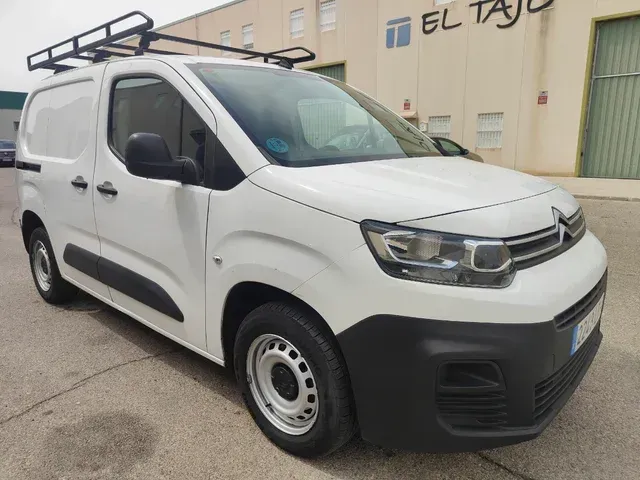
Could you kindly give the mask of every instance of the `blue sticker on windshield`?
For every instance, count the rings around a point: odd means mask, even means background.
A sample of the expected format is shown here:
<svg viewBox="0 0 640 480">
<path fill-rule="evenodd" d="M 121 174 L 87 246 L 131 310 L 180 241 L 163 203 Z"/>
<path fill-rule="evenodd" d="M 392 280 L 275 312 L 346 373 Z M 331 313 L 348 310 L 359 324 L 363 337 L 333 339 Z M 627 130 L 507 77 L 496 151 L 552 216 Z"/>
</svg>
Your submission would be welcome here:
<svg viewBox="0 0 640 480">
<path fill-rule="evenodd" d="M 279 138 L 274 138 L 267 139 L 266 144 L 268 149 L 276 153 L 287 153 L 289 150 L 289 145 L 283 140 Z"/>
</svg>

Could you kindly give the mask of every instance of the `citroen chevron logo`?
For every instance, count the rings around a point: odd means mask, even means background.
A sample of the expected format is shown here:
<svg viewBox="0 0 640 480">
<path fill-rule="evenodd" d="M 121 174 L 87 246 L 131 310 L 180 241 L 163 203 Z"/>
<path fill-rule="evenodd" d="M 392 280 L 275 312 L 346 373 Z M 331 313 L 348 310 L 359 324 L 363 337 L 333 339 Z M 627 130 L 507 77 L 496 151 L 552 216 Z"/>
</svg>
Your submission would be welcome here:
<svg viewBox="0 0 640 480">
<path fill-rule="evenodd" d="M 552 207 L 556 229 L 558 233 L 558 238 L 561 245 L 564 241 L 565 233 L 569 234 L 571 238 L 574 238 L 580 231 L 573 232 L 571 226 L 580 216 L 575 216 L 574 220 L 570 221 L 564 214 L 554 207 Z"/>
</svg>

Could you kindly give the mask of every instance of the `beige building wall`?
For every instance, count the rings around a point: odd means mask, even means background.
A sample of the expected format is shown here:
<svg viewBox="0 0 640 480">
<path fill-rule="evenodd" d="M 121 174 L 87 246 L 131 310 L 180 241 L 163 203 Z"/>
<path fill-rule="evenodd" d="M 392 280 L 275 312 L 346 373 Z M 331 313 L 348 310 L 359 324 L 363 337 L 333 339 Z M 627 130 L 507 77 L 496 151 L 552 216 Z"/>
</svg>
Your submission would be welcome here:
<svg viewBox="0 0 640 480">
<path fill-rule="evenodd" d="M 320 0 L 240 0 L 177 22 L 157 31 L 219 43 L 221 31 L 231 30 L 231 46 L 242 47 L 242 25 L 254 24 L 254 49 L 267 51 L 303 45 L 317 53 L 317 60 L 300 68 L 345 62 L 347 82 L 370 94 L 397 112 L 403 113 L 405 100 L 409 100 L 411 113 L 416 112 L 417 122 L 427 122 L 430 116 L 451 115 L 451 138 L 483 156 L 487 162 L 532 173 L 571 176 L 575 174 L 581 135 L 589 57 L 594 41 L 592 29 L 595 20 L 616 15 L 640 13 L 640 0 L 556 0 L 545 11 L 527 13 L 527 0 L 505 0 L 513 16 L 522 1 L 522 14 L 511 28 L 497 28 L 509 21 L 502 12 L 496 12 L 485 22 L 477 23 L 477 7 L 470 6 L 472 0 L 453 0 L 448 4 L 436 5 L 436 0 L 337 0 L 336 29 L 320 33 L 319 24 Z M 504 113 L 502 147 L 497 149 L 476 149 L 478 113 Z M 386 48 L 387 20 L 411 16 L 411 42 L 407 47 Z M 289 30 L 289 13 L 304 7 L 304 37 L 292 40 Z M 162 47 L 188 53 L 219 56 L 220 51 L 164 43 Z M 422 15 L 437 11 L 438 28 L 428 36 L 422 32 Z M 548 91 L 548 104 L 537 105 L 540 91 Z M 443 30 L 443 19 L 446 8 L 448 27 L 461 23 L 457 28 Z M 533 8 L 544 4 L 549 0 L 530 0 Z M 483 4 L 483 17 L 487 13 L 495 2 Z"/>
</svg>

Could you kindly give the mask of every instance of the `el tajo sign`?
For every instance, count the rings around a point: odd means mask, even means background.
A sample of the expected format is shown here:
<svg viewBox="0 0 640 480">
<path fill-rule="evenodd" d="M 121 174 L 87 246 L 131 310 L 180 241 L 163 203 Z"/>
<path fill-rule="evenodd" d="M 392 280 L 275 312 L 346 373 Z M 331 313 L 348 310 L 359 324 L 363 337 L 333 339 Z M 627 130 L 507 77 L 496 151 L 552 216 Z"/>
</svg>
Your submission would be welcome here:
<svg viewBox="0 0 640 480">
<path fill-rule="evenodd" d="M 553 5 L 555 0 L 478 0 L 469 4 L 469 8 L 476 11 L 476 23 L 484 24 L 495 15 L 500 14 L 504 16 L 504 22 L 495 24 L 498 29 L 505 29 L 514 26 L 519 20 L 525 11 L 531 14 L 537 13 Z M 410 44 L 411 34 L 411 17 L 403 17 L 387 21 L 386 44 L 387 48 L 402 47 Z M 455 23 L 449 17 L 449 9 L 445 8 L 442 12 L 438 11 L 429 12 L 422 15 L 422 32 L 426 35 L 432 34 L 440 28 L 445 31 L 452 30 L 462 26 L 462 22 Z"/>
</svg>

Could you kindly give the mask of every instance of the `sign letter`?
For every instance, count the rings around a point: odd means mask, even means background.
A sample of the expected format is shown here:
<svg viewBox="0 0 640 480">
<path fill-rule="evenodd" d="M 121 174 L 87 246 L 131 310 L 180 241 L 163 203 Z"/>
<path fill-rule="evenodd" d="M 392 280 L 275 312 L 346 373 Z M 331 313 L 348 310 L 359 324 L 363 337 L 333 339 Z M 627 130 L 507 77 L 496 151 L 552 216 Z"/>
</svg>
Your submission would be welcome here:
<svg viewBox="0 0 640 480">
<path fill-rule="evenodd" d="M 438 29 L 439 19 L 429 19 L 435 16 L 439 16 L 439 12 L 433 12 L 427 13 L 422 16 L 423 22 L 423 33 L 427 35 L 434 33 Z"/>
<path fill-rule="evenodd" d="M 504 29 L 509 28 L 516 24 L 520 17 L 522 12 L 522 4 L 523 0 L 517 0 L 517 10 L 515 15 L 512 20 L 511 17 L 507 15 L 505 11 L 505 16 L 510 19 L 511 19 L 511 21 L 505 24 L 498 24 L 497 27 L 501 29 Z"/>
<path fill-rule="evenodd" d="M 445 23 L 447 23 L 448 12 L 448 8 L 445 8 L 444 11 L 443 16 L 442 27 L 445 31 L 446 30 L 454 29 L 461 26 L 462 22 L 449 26 Z"/>
<path fill-rule="evenodd" d="M 554 3 L 554 0 L 548 0 L 541 5 L 540 5 L 536 7 L 532 7 L 532 4 L 534 0 L 528 0 L 527 8 L 529 13 L 536 13 L 550 6 Z"/>
</svg>

